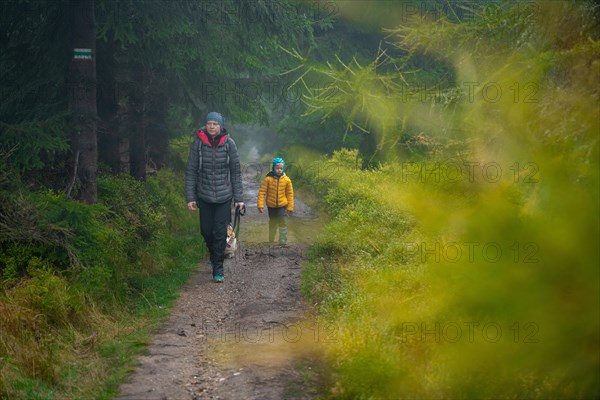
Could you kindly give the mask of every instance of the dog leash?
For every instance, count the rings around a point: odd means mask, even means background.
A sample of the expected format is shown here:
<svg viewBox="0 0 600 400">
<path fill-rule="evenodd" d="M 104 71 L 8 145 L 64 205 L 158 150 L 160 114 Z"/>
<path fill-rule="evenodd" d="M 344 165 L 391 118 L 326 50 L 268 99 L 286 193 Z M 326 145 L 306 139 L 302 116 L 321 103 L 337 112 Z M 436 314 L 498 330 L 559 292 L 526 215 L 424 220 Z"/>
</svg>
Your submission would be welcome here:
<svg viewBox="0 0 600 400">
<path fill-rule="evenodd" d="M 233 224 L 233 230 L 235 234 L 235 237 L 238 238 L 239 229 L 240 223 L 240 217 L 244 215 L 245 215 L 246 210 L 245 205 L 242 209 L 240 206 L 236 206 Z"/>
</svg>

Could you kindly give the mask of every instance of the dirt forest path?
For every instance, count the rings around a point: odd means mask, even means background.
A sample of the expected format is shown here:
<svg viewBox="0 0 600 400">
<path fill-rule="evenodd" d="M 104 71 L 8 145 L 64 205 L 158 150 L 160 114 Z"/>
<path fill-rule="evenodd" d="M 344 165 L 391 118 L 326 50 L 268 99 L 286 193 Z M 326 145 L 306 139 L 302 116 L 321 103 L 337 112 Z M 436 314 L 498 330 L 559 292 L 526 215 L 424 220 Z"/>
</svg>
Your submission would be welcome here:
<svg viewBox="0 0 600 400">
<path fill-rule="evenodd" d="M 120 387 L 119 400 L 256 399 L 310 399 L 315 397 L 314 382 L 317 378 L 313 368 L 310 344 L 322 339 L 323 333 L 306 321 L 308 309 L 300 294 L 300 273 L 306 247 L 320 230 L 319 217 L 297 195 L 294 215 L 289 218 L 290 231 L 286 248 L 267 243 L 268 217 L 264 214 L 259 214 L 256 208 L 256 198 L 259 184 L 251 177 L 244 176 L 246 211 L 240 225 L 240 247 L 235 257 L 225 260 L 225 283 L 212 283 L 209 262 L 203 261 L 182 291 L 170 315 L 162 324 L 153 338 L 147 352 L 140 357 L 136 369 L 127 382 Z"/>
</svg>

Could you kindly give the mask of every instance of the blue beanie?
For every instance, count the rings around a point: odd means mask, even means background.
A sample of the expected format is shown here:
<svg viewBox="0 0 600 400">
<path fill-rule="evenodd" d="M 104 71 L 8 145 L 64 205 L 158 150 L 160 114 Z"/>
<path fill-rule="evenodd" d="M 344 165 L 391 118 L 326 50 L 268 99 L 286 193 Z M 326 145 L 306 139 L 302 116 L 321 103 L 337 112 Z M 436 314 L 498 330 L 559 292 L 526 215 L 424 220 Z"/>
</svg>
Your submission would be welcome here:
<svg viewBox="0 0 600 400">
<path fill-rule="evenodd" d="M 276 158 L 274 158 L 272 164 L 272 170 L 274 173 L 274 168 L 276 164 L 283 164 L 285 167 L 285 163 L 283 159 L 278 157 Z"/>
<path fill-rule="evenodd" d="M 224 119 L 222 115 L 216 112 L 209 112 L 206 118 L 206 122 L 213 121 L 215 121 L 220 125 L 221 129 L 224 129 Z"/>
</svg>

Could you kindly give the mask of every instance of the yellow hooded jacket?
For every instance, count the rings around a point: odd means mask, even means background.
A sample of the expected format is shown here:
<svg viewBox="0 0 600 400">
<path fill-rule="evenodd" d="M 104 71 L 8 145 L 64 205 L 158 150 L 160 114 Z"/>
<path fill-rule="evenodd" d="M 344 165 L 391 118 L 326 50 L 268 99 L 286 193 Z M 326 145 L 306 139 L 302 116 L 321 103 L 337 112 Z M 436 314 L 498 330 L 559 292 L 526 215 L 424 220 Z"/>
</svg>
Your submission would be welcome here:
<svg viewBox="0 0 600 400">
<path fill-rule="evenodd" d="M 272 172 L 269 172 L 263 181 L 259 190 L 257 205 L 260 209 L 264 208 L 265 200 L 265 195 L 267 207 L 274 208 L 286 207 L 288 211 L 293 211 L 294 207 L 294 196 L 292 183 L 290 178 L 284 173 L 279 177 Z"/>
</svg>

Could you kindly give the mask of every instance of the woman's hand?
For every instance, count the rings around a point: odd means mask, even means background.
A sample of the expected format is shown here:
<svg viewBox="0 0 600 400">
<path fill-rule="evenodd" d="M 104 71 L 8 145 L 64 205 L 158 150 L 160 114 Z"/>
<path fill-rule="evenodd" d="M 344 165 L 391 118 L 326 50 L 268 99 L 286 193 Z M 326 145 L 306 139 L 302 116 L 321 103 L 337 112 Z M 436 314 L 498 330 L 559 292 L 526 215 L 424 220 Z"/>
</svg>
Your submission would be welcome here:
<svg viewBox="0 0 600 400">
<path fill-rule="evenodd" d="M 198 209 L 196 201 L 192 201 L 188 203 L 187 204 L 188 209 L 194 211 L 192 210 L 196 210 Z"/>
</svg>

